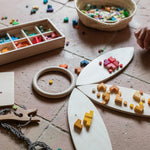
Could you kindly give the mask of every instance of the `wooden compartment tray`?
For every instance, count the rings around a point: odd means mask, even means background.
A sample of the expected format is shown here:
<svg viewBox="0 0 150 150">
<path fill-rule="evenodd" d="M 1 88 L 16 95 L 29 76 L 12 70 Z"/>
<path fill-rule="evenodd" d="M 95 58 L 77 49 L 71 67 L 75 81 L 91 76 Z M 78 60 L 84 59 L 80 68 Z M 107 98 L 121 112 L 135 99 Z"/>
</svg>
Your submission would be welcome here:
<svg viewBox="0 0 150 150">
<path fill-rule="evenodd" d="M 36 21 L 35 21 L 22 24 L 11 27 L 5 28 L 0 30 L 0 38 L 6 37 L 8 38 L 7 42 L 3 43 L 1 41 L 0 46 L 0 65 L 1 65 L 12 62 L 18 60 L 28 57 L 55 49 L 64 47 L 65 41 L 65 37 L 55 26 L 49 19 L 44 19 Z M 32 39 L 33 41 L 34 37 L 41 37 L 43 41 L 35 44 L 33 44 Z M 16 43 L 19 43 L 26 42 L 28 43 L 28 46 L 17 48 Z M 46 38 L 46 36 L 52 36 L 50 35 L 54 33 L 58 36 L 57 37 L 49 39 Z M 6 48 L 9 50 L 5 52 L 1 50 L 5 49 Z M 19 39 L 14 39 L 11 37 L 19 37 Z M 42 30 L 40 29 L 41 25 L 43 27 Z"/>
</svg>

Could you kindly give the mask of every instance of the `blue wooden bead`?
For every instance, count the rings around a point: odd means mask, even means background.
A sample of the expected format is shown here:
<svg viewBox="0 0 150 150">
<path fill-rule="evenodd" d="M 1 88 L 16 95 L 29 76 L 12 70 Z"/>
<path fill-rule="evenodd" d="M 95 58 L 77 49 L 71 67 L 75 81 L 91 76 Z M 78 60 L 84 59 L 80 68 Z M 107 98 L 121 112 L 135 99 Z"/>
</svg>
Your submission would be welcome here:
<svg viewBox="0 0 150 150">
<path fill-rule="evenodd" d="M 73 26 L 78 25 L 78 21 L 74 19 L 73 18 L 72 24 Z"/>
<path fill-rule="evenodd" d="M 48 0 L 43 0 L 43 3 L 46 4 L 48 3 Z"/>
</svg>

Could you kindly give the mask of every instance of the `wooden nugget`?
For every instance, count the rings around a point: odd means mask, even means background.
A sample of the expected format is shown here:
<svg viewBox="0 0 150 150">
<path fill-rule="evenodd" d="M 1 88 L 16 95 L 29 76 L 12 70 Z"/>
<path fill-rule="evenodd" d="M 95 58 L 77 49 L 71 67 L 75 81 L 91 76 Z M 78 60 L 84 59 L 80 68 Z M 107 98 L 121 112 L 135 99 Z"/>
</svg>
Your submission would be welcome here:
<svg viewBox="0 0 150 150">
<path fill-rule="evenodd" d="M 143 113 L 143 110 L 144 108 L 136 105 L 134 109 L 135 112 L 138 113 Z"/>
<path fill-rule="evenodd" d="M 96 91 L 94 87 L 92 90 L 92 93 L 95 93 Z"/>
<path fill-rule="evenodd" d="M 102 97 L 103 99 L 106 103 L 106 105 L 109 101 L 110 97 L 110 92 L 106 92 L 105 94 L 104 92 Z"/>
<path fill-rule="evenodd" d="M 104 105 L 106 105 L 106 101 L 103 100 L 102 103 Z"/>
<path fill-rule="evenodd" d="M 133 96 L 133 99 L 138 102 L 140 102 L 141 96 L 139 92 L 137 91 L 136 91 Z"/>
<path fill-rule="evenodd" d="M 145 98 L 144 97 L 141 99 L 144 104 L 145 102 Z"/>
<path fill-rule="evenodd" d="M 117 94 L 115 100 L 116 105 L 120 105 L 121 107 L 123 99 L 124 98 L 121 98 L 119 94 Z"/>
<path fill-rule="evenodd" d="M 109 89 L 111 93 L 115 93 L 116 95 L 119 91 L 119 89 L 116 85 L 112 85 Z"/>
<path fill-rule="evenodd" d="M 127 101 L 124 101 L 123 105 L 124 103 L 124 106 L 127 106 Z"/>
<path fill-rule="evenodd" d="M 97 93 L 97 98 L 100 98 L 100 93 Z"/>
<path fill-rule="evenodd" d="M 107 86 L 103 83 L 101 83 L 97 85 L 97 89 L 98 91 L 102 91 L 105 92 L 107 88 Z"/>
<path fill-rule="evenodd" d="M 142 95 L 143 95 L 143 91 L 141 90 L 138 92 Z"/>
<path fill-rule="evenodd" d="M 130 104 L 130 108 L 133 109 L 134 107 L 134 105 L 132 104 Z"/>
<path fill-rule="evenodd" d="M 118 93 L 121 97 L 122 94 L 119 90 L 119 93 Z"/>
</svg>

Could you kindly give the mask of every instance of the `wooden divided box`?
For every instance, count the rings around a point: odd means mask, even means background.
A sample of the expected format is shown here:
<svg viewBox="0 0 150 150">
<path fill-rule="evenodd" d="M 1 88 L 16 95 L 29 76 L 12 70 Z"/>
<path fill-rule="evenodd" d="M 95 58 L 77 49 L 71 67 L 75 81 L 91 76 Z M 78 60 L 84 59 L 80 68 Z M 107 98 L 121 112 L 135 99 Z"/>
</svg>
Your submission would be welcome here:
<svg viewBox="0 0 150 150">
<path fill-rule="evenodd" d="M 0 65 L 12 62 L 18 60 L 28 57 L 55 49 L 64 47 L 65 41 L 65 37 L 55 26 L 49 19 L 44 19 L 36 21 L 22 24 L 11 27 L 5 28 L 0 30 Z"/>
</svg>

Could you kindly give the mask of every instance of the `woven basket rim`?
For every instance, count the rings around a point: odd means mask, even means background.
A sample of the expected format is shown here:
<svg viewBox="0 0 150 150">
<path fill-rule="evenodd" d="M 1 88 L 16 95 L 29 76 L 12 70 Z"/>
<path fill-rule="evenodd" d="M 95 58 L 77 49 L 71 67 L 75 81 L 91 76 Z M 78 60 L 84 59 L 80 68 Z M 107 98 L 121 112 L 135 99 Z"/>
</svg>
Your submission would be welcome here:
<svg viewBox="0 0 150 150">
<path fill-rule="evenodd" d="M 123 22 L 133 17 L 135 14 L 137 10 L 137 6 L 134 0 L 129 0 L 134 4 L 134 8 L 135 8 L 131 15 L 130 16 L 123 19 L 114 23 L 111 23 L 101 22 L 95 19 L 90 17 L 85 14 L 79 9 L 77 5 L 77 1 L 78 1 L 80 0 L 75 0 L 75 6 L 78 12 L 79 11 L 81 14 L 82 12 L 82 16 L 83 15 L 87 18 L 91 20 L 99 23 L 105 25 L 109 26 L 113 26 L 121 23 L 122 22 Z"/>
</svg>

